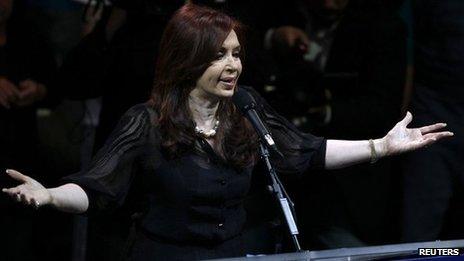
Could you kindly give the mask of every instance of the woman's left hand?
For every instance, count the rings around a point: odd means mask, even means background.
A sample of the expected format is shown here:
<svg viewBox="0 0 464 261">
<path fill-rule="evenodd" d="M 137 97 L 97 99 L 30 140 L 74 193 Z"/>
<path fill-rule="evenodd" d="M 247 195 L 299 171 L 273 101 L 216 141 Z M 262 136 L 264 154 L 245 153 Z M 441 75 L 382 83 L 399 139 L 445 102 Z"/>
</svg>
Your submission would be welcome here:
<svg viewBox="0 0 464 261">
<path fill-rule="evenodd" d="M 446 123 L 438 123 L 417 128 L 407 128 L 407 126 L 412 120 L 412 114 L 408 111 L 405 118 L 396 124 L 388 133 L 384 138 L 385 149 L 386 155 L 394 155 L 418 149 L 430 145 L 443 138 L 450 137 L 454 135 L 452 132 L 446 131 L 437 131 L 447 126 Z"/>
</svg>

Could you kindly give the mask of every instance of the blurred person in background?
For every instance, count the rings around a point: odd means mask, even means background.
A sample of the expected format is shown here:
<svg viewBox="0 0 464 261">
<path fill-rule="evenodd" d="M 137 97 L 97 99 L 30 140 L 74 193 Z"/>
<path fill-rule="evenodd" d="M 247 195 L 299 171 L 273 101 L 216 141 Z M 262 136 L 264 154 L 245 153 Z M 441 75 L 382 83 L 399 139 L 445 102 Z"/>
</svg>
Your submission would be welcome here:
<svg viewBox="0 0 464 261">
<path fill-rule="evenodd" d="M 461 133 L 464 127 L 464 14 L 464 5 L 462 1 L 456 0 L 444 0 L 440 1 L 426 0 L 412 1 L 414 56 L 413 92 L 409 108 L 416 115 L 412 124 L 416 126 L 439 119 L 446 119 L 449 128 L 457 133 Z M 416 154 L 405 156 L 403 164 L 403 191 L 402 241 L 407 242 L 430 241 L 440 239 L 460 239 L 464 238 L 463 212 L 464 198 L 464 167 L 462 163 L 462 153 L 464 149 L 464 135 L 457 135 L 455 139 L 449 140 L 429 150 L 422 151 Z"/>
<path fill-rule="evenodd" d="M 346 139 L 358 139 L 362 137 L 381 135 L 399 118 L 406 73 L 406 28 L 396 12 L 403 1 L 323 0 L 297 0 L 277 4 L 266 13 L 270 17 L 265 19 L 269 27 L 264 36 L 264 47 L 270 51 L 278 68 L 272 87 L 262 94 L 300 128 L 322 135 Z M 303 221 L 302 231 L 306 236 L 305 242 L 317 248 L 334 248 L 393 242 L 398 239 L 399 229 L 394 221 L 399 210 L 398 185 L 395 176 L 392 161 L 388 159 L 372 166 L 360 165 L 336 171 L 342 175 L 324 175 L 308 177 L 292 186 L 297 194 L 296 199 L 298 206 L 310 202 L 317 210 L 306 210 L 299 212 Z M 309 199 L 303 190 L 311 189 L 313 197 Z"/>
<path fill-rule="evenodd" d="M 103 6 L 103 1 L 91 1 L 88 5 L 84 15 L 82 39 L 68 54 L 60 70 L 58 82 L 64 87 L 64 96 L 72 100 L 80 100 L 91 99 L 101 97 L 101 111 L 95 115 L 98 120 L 93 148 L 96 152 L 103 144 L 105 139 L 116 125 L 120 117 L 134 104 L 145 101 L 152 89 L 155 66 L 160 38 L 167 22 L 170 17 L 184 2 L 183 0 L 137 0 L 133 1 L 123 0 L 112 1 L 112 5 Z M 131 204 L 127 204 L 128 208 L 123 207 L 109 218 L 106 214 L 90 216 L 88 224 L 88 242 L 87 259 L 92 260 L 113 260 L 119 258 L 122 252 L 133 221 L 131 216 L 136 212 Z"/>
<path fill-rule="evenodd" d="M 38 143 L 36 114 L 37 106 L 49 96 L 52 82 L 52 78 L 56 68 L 52 54 L 43 42 L 33 36 L 33 32 L 28 30 L 29 26 L 23 19 L 24 6 L 22 1 L 16 0 L 0 0 L 0 146 L 2 150 L 0 154 L 0 168 L 5 168 L 12 164 L 16 165 L 21 169 L 34 172 L 37 176 L 46 181 L 47 177 L 38 171 L 37 152 Z M 3 235 L 8 238 L 8 244 L 2 244 L 0 250 L 2 257 L 8 260 L 22 259 L 27 260 L 32 259 L 35 246 L 33 239 L 33 234 L 37 219 L 34 214 L 25 209 L 19 208 L 4 197 L 0 195 L 0 208 L 3 214 L 8 209 L 8 215 L 2 214 L 0 218 L 0 226 Z M 2 175 L 0 182 L 2 186 L 10 184 L 10 180 L 5 179 Z"/>
</svg>

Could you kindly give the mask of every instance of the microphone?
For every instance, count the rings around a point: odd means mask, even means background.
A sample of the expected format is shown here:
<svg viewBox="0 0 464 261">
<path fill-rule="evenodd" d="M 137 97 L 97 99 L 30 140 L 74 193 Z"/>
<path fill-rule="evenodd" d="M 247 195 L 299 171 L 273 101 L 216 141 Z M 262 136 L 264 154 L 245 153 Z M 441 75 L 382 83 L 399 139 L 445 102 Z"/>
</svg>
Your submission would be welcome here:
<svg viewBox="0 0 464 261">
<path fill-rule="evenodd" d="M 256 110 L 257 105 L 255 99 L 245 90 L 239 87 L 232 97 L 232 101 L 241 112 L 250 122 L 254 128 L 263 143 L 274 152 L 278 154 L 281 158 L 283 155 L 278 149 L 270 133 L 261 119 L 258 114 Z"/>
</svg>

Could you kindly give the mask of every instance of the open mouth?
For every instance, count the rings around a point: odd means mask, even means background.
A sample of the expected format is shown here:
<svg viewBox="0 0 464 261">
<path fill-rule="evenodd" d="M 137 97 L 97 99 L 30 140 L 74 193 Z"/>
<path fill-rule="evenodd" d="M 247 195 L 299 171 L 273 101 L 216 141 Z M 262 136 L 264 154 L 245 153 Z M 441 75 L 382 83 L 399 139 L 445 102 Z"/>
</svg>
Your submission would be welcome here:
<svg viewBox="0 0 464 261">
<path fill-rule="evenodd" d="M 220 82 L 227 87 L 232 88 L 230 87 L 234 87 L 236 82 L 236 78 L 234 77 L 222 77 L 224 78 L 220 78 L 219 81 Z"/>
</svg>

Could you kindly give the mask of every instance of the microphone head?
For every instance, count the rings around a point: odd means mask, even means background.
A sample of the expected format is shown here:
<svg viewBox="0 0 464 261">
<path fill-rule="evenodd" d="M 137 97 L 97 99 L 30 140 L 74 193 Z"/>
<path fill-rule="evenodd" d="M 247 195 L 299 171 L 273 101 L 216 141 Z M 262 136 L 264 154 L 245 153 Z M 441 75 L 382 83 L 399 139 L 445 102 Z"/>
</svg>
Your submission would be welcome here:
<svg viewBox="0 0 464 261">
<path fill-rule="evenodd" d="M 236 92 L 234 94 L 232 98 L 233 103 L 234 103 L 239 110 L 243 113 L 250 109 L 254 108 L 255 106 L 255 102 L 254 98 L 250 95 L 251 94 L 242 88 L 238 88 Z"/>
</svg>

